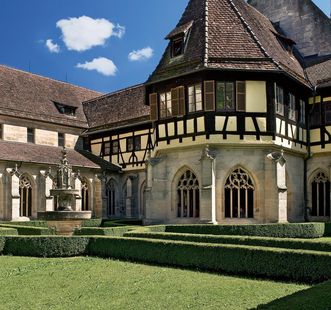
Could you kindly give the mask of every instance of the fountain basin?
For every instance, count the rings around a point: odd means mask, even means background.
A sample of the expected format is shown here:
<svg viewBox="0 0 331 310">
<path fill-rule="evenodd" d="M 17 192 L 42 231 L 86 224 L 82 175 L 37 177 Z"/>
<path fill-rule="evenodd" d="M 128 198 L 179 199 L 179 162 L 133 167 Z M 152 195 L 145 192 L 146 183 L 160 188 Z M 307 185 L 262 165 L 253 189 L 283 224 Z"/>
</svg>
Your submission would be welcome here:
<svg viewBox="0 0 331 310">
<path fill-rule="evenodd" d="M 69 236 L 73 235 L 75 229 L 79 229 L 83 221 L 91 218 L 92 212 L 90 211 L 51 211 L 47 212 L 38 212 L 38 218 L 47 221 L 48 227 L 55 230 L 57 235 L 62 235 Z"/>
</svg>

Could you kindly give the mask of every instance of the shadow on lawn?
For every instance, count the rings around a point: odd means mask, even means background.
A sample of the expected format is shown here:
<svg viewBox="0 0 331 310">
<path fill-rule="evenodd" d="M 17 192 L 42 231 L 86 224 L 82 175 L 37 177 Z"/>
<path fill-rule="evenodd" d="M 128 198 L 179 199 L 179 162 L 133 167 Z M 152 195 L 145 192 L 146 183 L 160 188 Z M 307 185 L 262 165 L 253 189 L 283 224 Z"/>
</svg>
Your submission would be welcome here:
<svg viewBox="0 0 331 310">
<path fill-rule="evenodd" d="M 271 310 L 274 309 L 280 310 L 278 309 L 303 310 L 331 310 L 331 281 L 328 281 L 310 288 L 293 294 L 273 301 L 267 304 L 258 306 L 256 309 L 260 310 L 265 309 Z"/>
</svg>

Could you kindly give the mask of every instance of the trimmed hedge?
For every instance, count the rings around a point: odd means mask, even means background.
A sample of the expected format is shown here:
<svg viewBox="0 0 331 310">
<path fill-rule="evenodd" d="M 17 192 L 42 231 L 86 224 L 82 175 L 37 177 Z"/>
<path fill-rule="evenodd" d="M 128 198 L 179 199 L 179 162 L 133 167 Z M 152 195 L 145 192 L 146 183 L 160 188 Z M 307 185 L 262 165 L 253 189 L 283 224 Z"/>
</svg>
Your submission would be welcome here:
<svg viewBox="0 0 331 310">
<path fill-rule="evenodd" d="M 14 235 L 18 235 L 18 233 L 16 229 L 12 228 L 10 228 L 0 227 L 0 236 L 4 236 L 9 235 L 7 236 Z"/>
<path fill-rule="evenodd" d="M 48 227 L 46 221 L 37 220 L 34 220 L 30 221 L 0 221 L 0 225 L 3 224 L 8 225 L 21 226 L 44 227 Z"/>
<path fill-rule="evenodd" d="M 299 250 L 293 250 L 234 245 L 221 245 L 173 241 L 140 239 L 134 238 L 98 237 L 91 238 L 88 250 L 88 254 L 103 257 L 130 260 L 141 262 L 152 263 L 182 267 L 197 268 L 202 270 L 206 270 L 236 274 L 254 276 L 261 276 L 269 278 L 287 280 L 307 282 L 320 282 L 331 278 L 331 253 L 327 253 Z"/>
<path fill-rule="evenodd" d="M 84 220 L 82 223 L 82 227 L 101 227 L 102 225 L 103 220 L 101 219 L 91 219 L 87 220 Z"/>
<path fill-rule="evenodd" d="M 4 253 L 3 252 L 4 246 L 5 246 L 6 238 L 4 236 L 0 236 L 0 254 Z"/>
<path fill-rule="evenodd" d="M 325 231 L 324 236 L 327 237 L 331 237 L 331 223 L 325 223 Z"/>
<path fill-rule="evenodd" d="M 187 234 L 165 233 L 157 233 L 133 231 L 124 233 L 124 237 L 143 238 L 150 239 L 167 240 L 171 240 L 202 243 L 225 244 L 239 245 L 256 246 L 280 248 L 295 249 L 309 250 L 327 252 L 331 252 L 331 242 L 319 242 L 307 240 L 297 239 L 278 238 L 258 237 L 236 236 L 199 235 L 195 234 Z"/>
<path fill-rule="evenodd" d="M 293 223 L 289 224 L 265 224 L 243 225 L 166 225 L 166 232 L 193 234 L 227 235 L 257 236 L 281 238 L 319 238 L 323 236 L 325 231 L 325 227 L 324 223 Z"/>
<path fill-rule="evenodd" d="M 66 257 L 82 255 L 87 255 L 149 263 L 213 271 L 234 274 L 253 276 L 260 276 L 273 279 L 279 279 L 312 283 L 331 279 L 331 253 L 316 252 L 312 251 L 280 249 L 261 247 L 235 245 L 223 245 L 200 243 L 132 238 L 108 237 L 72 237 L 50 236 L 46 237 L 38 236 L 8 236 L 0 238 L 0 252 L 2 240 L 6 240 L 3 253 L 7 255 L 43 257 Z"/>
<path fill-rule="evenodd" d="M 16 225 L 4 224 L 0 224 L 0 227 L 3 227 L 16 229 L 19 235 L 50 235 L 54 234 L 54 231 L 46 227 L 40 227 L 26 226 Z"/>
<path fill-rule="evenodd" d="M 131 230 L 135 230 L 136 228 L 137 227 L 127 226 L 123 226 L 119 227 L 105 227 L 107 228 L 100 227 L 102 228 L 83 227 L 80 229 L 75 230 L 74 235 L 83 236 L 94 236 L 98 235 L 105 236 L 122 236 L 127 232 Z"/>
<path fill-rule="evenodd" d="M 5 237 L 5 244 L 3 252 L 6 255 L 24 256 L 41 257 L 67 257 L 83 255 L 87 254 L 86 250 L 89 242 L 89 238 L 79 237 L 73 237 L 51 236 L 46 237 L 38 236 L 21 236 L 16 237 Z"/>
<path fill-rule="evenodd" d="M 132 219 L 115 219 L 113 220 L 104 220 L 102 224 L 103 227 L 109 227 L 126 226 L 142 226 L 142 220 Z"/>
</svg>

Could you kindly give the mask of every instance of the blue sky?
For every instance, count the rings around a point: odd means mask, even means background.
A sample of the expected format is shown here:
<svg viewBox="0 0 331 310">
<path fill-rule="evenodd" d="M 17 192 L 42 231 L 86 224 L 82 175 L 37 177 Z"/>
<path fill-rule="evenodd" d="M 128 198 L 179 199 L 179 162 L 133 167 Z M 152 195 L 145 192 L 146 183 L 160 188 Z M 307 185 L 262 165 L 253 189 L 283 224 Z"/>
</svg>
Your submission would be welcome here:
<svg viewBox="0 0 331 310">
<path fill-rule="evenodd" d="M 0 63 L 24 70 L 45 76 L 104 92 L 109 92 L 143 82 L 154 69 L 162 55 L 167 42 L 163 39 L 166 35 L 176 24 L 189 0 L 27 0 L 0 0 L 0 38 L 1 42 L 0 57 Z M 330 6 L 329 0 L 314 0 L 316 4 L 329 16 Z M 80 37 L 75 35 L 77 29 L 82 29 Z M 90 35 L 84 29 L 95 29 Z M 93 68 L 104 71 L 89 70 Z"/>
</svg>

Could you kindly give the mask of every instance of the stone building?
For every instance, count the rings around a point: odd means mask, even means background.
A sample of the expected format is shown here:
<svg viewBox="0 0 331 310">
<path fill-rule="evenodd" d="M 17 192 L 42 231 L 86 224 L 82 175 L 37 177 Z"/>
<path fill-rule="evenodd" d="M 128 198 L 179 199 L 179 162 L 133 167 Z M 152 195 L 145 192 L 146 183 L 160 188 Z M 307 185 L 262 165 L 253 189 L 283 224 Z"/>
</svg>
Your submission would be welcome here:
<svg viewBox="0 0 331 310">
<path fill-rule="evenodd" d="M 34 218 L 35 211 L 26 213 L 25 204 L 30 203 L 32 210 L 54 209 L 54 203 L 49 195 L 52 179 L 47 166 L 54 167 L 63 142 L 69 149 L 69 160 L 80 173 L 73 176 L 73 185 L 81 190 L 81 195 L 76 198 L 76 208 L 90 208 L 97 217 L 131 217 L 143 219 L 145 223 L 254 223 L 317 220 L 330 220 L 331 133 L 331 49 L 329 45 L 330 21 L 310 0 L 301 8 L 292 1 L 284 8 L 282 0 L 275 0 L 271 9 L 262 1 L 250 0 L 251 5 L 242 0 L 190 0 L 178 24 L 166 37 L 169 43 L 157 67 L 145 83 L 105 95 L 0 66 L 4 76 L 0 81 L 0 91 L 6 95 L 1 107 L 3 145 L 10 147 L 0 148 L 2 171 L 0 195 L 3 200 L 0 217 L 12 219 L 22 216 Z M 312 47 L 298 34 L 309 31 L 313 34 L 319 32 Z M 303 20 L 323 20 L 323 25 L 313 22 L 299 23 Z M 28 97 L 34 92 L 39 99 Z M 2 154 L 1 149 L 13 150 Z M 4 109 L 10 101 L 10 109 Z"/>
</svg>

